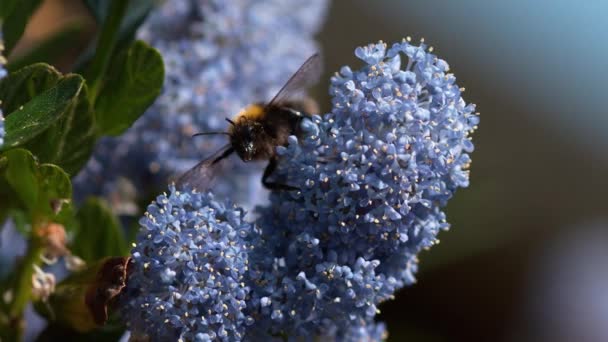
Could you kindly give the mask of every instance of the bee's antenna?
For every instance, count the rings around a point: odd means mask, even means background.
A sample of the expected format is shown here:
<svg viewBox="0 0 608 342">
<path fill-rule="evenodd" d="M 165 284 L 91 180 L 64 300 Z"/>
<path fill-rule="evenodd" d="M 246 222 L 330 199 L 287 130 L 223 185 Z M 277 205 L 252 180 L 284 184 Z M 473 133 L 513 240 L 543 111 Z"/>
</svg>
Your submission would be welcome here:
<svg viewBox="0 0 608 342">
<path fill-rule="evenodd" d="M 228 118 L 226 118 L 226 122 L 227 120 L 231 125 L 235 126 L 236 125 L 235 122 Z"/>
<path fill-rule="evenodd" d="M 205 135 L 230 135 L 229 133 L 225 132 L 202 132 L 194 134 L 191 136 L 193 137 Z"/>
</svg>

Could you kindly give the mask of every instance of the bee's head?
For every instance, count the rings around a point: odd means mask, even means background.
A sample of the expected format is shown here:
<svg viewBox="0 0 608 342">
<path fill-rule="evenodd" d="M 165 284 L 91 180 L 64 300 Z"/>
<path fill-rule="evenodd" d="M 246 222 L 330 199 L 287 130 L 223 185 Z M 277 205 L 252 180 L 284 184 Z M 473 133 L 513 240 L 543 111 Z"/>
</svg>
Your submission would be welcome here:
<svg viewBox="0 0 608 342">
<path fill-rule="evenodd" d="M 242 160 L 247 161 L 255 160 L 260 158 L 264 152 L 259 142 L 265 138 L 265 133 L 262 125 L 258 122 L 251 120 L 240 120 L 235 124 L 233 126 L 231 132 L 231 145 Z"/>
</svg>

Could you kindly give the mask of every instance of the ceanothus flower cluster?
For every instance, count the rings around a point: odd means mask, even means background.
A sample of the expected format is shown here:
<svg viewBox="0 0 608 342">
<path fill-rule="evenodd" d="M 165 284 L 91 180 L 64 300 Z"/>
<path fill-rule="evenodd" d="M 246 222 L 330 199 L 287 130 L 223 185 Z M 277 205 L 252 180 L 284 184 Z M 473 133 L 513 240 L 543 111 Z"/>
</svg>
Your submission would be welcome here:
<svg viewBox="0 0 608 342">
<path fill-rule="evenodd" d="M 237 341 L 243 339 L 245 327 L 253 321 L 244 312 L 249 291 L 245 278 L 250 262 L 248 255 L 256 235 L 252 225 L 243 220 L 244 211 L 225 202 L 215 200 L 213 195 L 189 191 L 181 192 L 171 188 L 169 193 L 158 196 L 140 222 L 142 228 L 138 235 L 136 244 L 132 251 L 132 261 L 129 279 L 121 314 L 127 319 L 128 327 L 134 335 L 145 335 L 157 340 L 206 341 L 210 340 Z"/>
<path fill-rule="evenodd" d="M 321 337 L 338 341 L 381 340 L 386 334 L 384 326 L 373 323 L 380 303 L 393 297 L 398 289 L 413 283 L 418 264 L 417 254 L 437 242 L 437 233 L 449 227 L 442 209 L 458 188 L 468 186 L 470 157 L 473 147 L 470 136 L 479 122 L 474 106 L 464 101 L 446 62 L 436 57 L 424 43 L 414 45 L 405 40 L 390 47 L 381 42 L 356 49 L 355 55 L 365 63 L 358 71 L 345 66 L 331 80 L 332 112 L 322 116 L 314 116 L 302 121 L 300 136 L 291 136 L 287 146 L 277 148 L 279 164 L 274 176 L 299 190 L 272 192 L 269 205 L 259 207 L 254 229 L 250 228 L 247 237 L 236 241 L 249 267 L 239 274 L 248 292 L 236 310 L 242 319 L 229 321 L 244 340 L 273 340 L 281 338 L 310 340 Z M 159 231 L 150 230 L 150 222 L 163 222 L 162 226 L 188 230 L 189 225 L 168 210 L 162 211 L 153 206 L 143 223 L 144 233 L 138 243 L 152 245 L 158 240 L 167 241 L 167 247 L 147 249 L 164 252 L 159 256 L 151 254 L 147 264 L 166 265 L 166 249 L 179 250 L 188 244 L 187 237 L 175 243 Z M 174 190 L 170 196 L 192 196 L 197 199 L 190 208 L 184 200 L 178 207 L 183 216 L 200 210 L 201 195 L 177 195 Z M 201 216 L 192 221 L 201 226 L 215 226 L 215 217 Z M 188 317 L 175 311 L 164 317 L 170 321 L 188 321 Z M 203 298 L 212 312 L 221 297 Z M 147 275 L 145 290 L 162 283 Z M 207 331 L 205 326 L 190 326 L 189 331 Z M 154 303 L 155 297 L 148 296 L 139 303 Z M 198 307 L 198 313 L 205 313 L 206 304 Z M 179 266 L 171 257 L 172 269 Z M 214 204 L 220 202 L 209 195 Z M 182 286 L 193 286 L 190 281 Z"/>
<path fill-rule="evenodd" d="M 116 180 L 123 178 L 135 184 L 135 188 L 149 189 L 151 183 L 163 189 L 169 176 L 182 173 L 229 142 L 225 136 L 209 136 L 192 138 L 192 133 L 227 130 L 226 118 L 231 118 L 249 103 L 269 101 L 304 61 L 319 49 L 312 38 L 322 24 L 328 0 L 242 0 L 234 1 L 212 0 L 169 0 L 153 12 L 138 34 L 140 38 L 147 41 L 161 52 L 165 63 L 165 81 L 163 91 L 152 107 L 122 137 L 104 139 L 88 166 L 78 179 L 76 192 L 81 198 L 85 194 L 103 194 L 111 198 L 119 187 Z M 222 163 L 230 170 L 231 177 L 219 181 L 214 190 L 217 195 L 238 194 L 237 201 L 246 207 L 259 202 L 265 193 L 259 180 L 263 164 L 245 165 L 237 158 L 231 158 Z"/>
<path fill-rule="evenodd" d="M 256 322 L 260 329 L 274 333 L 285 331 L 301 335 L 335 326 L 341 331 L 358 322 L 370 322 L 376 314 L 378 304 L 392 297 L 397 289 L 414 282 L 418 252 L 435 244 L 438 231 L 448 228 L 442 208 L 458 188 L 468 185 L 469 152 L 473 150 L 470 136 L 479 122 L 473 106 L 465 102 L 452 74 L 448 73 L 448 64 L 428 51 L 422 42 L 418 47 L 405 40 L 388 48 L 383 42 L 356 49 L 355 53 L 366 65 L 357 71 L 345 66 L 331 81 L 332 112 L 303 123 L 304 137 L 292 137 L 288 146 L 277 148 L 281 157 L 276 175 L 302 191 L 272 192 L 270 206 L 261 209 L 259 224 L 267 243 L 254 267 L 252 302 L 256 312 L 264 317 Z"/>
</svg>

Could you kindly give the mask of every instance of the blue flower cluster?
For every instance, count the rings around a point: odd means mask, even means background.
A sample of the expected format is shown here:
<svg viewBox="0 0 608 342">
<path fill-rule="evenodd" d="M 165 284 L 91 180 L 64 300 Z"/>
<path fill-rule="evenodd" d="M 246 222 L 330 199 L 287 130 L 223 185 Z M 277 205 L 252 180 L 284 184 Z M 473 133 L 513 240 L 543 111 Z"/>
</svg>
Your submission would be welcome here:
<svg viewBox="0 0 608 342">
<path fill-rule="evenodd" d="M 290 138 L 288 146 L 276 148 L 280 158 L 276 175 L 300 191 L 272 192 L 269 206 L 259 207 L 254 238 L 240 240 L 250 266 L 242 278 L 249 292 L 239 312 L 251 319 L 239 320 L 246 340 L 269 340 L 280 337 L 311 339 L 321 337 L 341 341 L 380 340 L 387 334 L 383 325 L 375 325 L 374 320 L 380 303 L 393 297 L 397 289 L 415 282 L 418 253 L 436 243 L 438 232 L 449 227 L 442 209 L 458 188 L 468 186 L 470 157 L 473 147 L 470 136 L 479 122 L 474 106 L 464 101 L 446 62 L 436 57 L 424 43 L 415 46 L 406 40 L 389 47 L 381 42 L 356 49 L 354 54 L 366 64 L 357 71 L 345 66 L 331 81 L 332 113 L 302 121 L 302 136 Z M 152 221 L 175 222 L 173 212 L 156 210 L 153 205 Z M 148 219 L 144 219 L 145 239 L 153 241 L 165 239 L 164 235 L 149 229 Z M 196 225 L 215 225 L 207 216 L 195 218 Z M 162 256 L 152 256 L 148 263 L 166 264 L 164 251 Z M 157 319 L 164 319 L 186 319 L 175 311 Z M 145 279 L 146 289 L 158 286 L 158 279 Z M 191 210 L 198 211 L 199 202 L 194 203 Z M 193 197 L 200 201 L 200 195 L 180 195 Z M 187 210 L 185 202 L 177 208 Z M 175 244 L 175 249 L 186 241 Z"/>
<path fill-rule="evenodd" d="M 7 72 L 4 66 L 6 63 L 6 59 L 3 55 L 3 51 L 4 49 L 2 33 L 1 26 L 0 29 L 0 79 L 4 78 L 7 74 Z M 0 100 L 0 146 L 3 145 L 4 141 L 5 132 L 4 123 L 4 119 L 2 109 L 2 104 Z"/>
<path fill-rule="evenodd" d="M 250 289 L 245 282 L 249 261 L 248 254 L 256 235 L 252 225 L 243 220 L 244 210 L 216 200 L 212 195 L 190 192 L 181 193 L 172 188 L 170 194 L 160 196 L 149 206 L 146 215 L 139 221 L 142 227 L 132 252 L 131 272 L 122 309 L 123 316 L 128 318 L 128 327 L 137 335 L 147 335 L 157 340 L 206 341 L 210 340 L 237 341 L 243 339 L 245 327 L 252 322 L 252 318 L 244 314 Z"/>
<path fill-rule="evenodd" d="M 396 290 L 413 282 L 417 266 L 417 253 L 435 244 L 438 231 L 448 228 L 442 208 L 458 188 L 468 185 L 469 152 L 474 149 L 469 135 L 475 130 L 479 120 L 474 105 L 466 104 L 452 74 L 448 73 L 448 64 L 428 51 L 423 42 L 418 47 L 405 40 L 389 48 L 383 42 L 356 49 L 355 53 L 366 65 L 357 71 L 344 67 L 331 81 L 332 112 L 305 122 L 302 127 L 306 134 L 298 139 L 292 137 L 288 146 L 277 148 L 281 158 L 276 175 L 301 191 L 271 193 L 271 205 L 261 209 L 259 224 L 268 243 L 260 251 L 261 257 L 253 268 L 252 302 L 256 312 L 264 318 L 256 321 L 260 329 L 273 332 L 288 331 L 301 335 L 319 328 L 343 330 L 359 322 L 371 322 L 378 311 L 377 305 L 393 296 Z"/>
<path fill-rule="evenodd" d="M 76 182 L 77 194 L 103 194 L 110 198 L 118 187 L 117 180 L 122 177 L 135 184 L 136 188 L 149 189 L 151 183 L 163 189 L 168 177 L 183 172 L 228 142 L 225 136 L 191 138 L 192 133 L 227 130 L 225 118 L 233 116 L 249 103 L 269 101 L 301 64 L 318 49 L 313 39 L 323 20 L 328 0 L 246 0 L 234 1 L 212 0 L 168 0 L 154 12 L 139 31 L 139 37 L 147 41 L 161 52 L 165 63 L 165 83 L 162 93 L 155 103 L 127 133 L 118 138 L 105 139 L 98 147 L 93 159 Z M 264 193 L 260 183 L 262 164 L 246 165 L 236 157 L 225 161 L 225 168 L 231 170 L 231 178 L 218 181 L 214 189 L 217 195 L 238 194 L 237 200 L 246 207 L 258 202 Z"/>
</svg>

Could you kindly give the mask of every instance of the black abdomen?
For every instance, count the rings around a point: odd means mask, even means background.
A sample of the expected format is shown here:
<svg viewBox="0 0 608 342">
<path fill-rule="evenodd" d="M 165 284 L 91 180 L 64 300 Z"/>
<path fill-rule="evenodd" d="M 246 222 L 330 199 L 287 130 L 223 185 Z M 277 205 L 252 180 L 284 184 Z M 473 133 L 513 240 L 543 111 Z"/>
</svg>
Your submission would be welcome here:
<svg viewBox="0 0 608 342">
<path fill-rule="evenodd" d="M 289 135 L 299 135 L 300 131 L 300 124 L 302 119 L 309 116 L 309 115 L 290 106 L 270 106 L 267 111 L 267 123 L 270 132 L 274 132 L 274 134 L 279 141 L 279 145 L 283 145 L 287 143 L 287 139 Z"/>
</svg>

